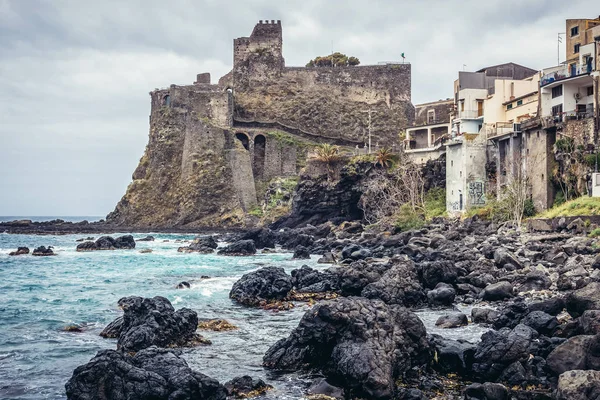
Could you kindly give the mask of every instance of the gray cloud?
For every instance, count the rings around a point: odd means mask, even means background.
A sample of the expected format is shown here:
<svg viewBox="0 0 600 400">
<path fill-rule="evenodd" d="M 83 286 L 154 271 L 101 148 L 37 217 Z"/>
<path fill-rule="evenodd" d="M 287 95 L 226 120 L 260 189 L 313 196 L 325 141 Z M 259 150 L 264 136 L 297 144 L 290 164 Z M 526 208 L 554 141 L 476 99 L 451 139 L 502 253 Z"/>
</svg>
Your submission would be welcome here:
<svg viewBox="0 0 600 400">
<path fill-rule="evenodd" d="M 536 69 L 556 64 L 556 33 L 564 31 L 565 18 L 595 17 L 599 12 L 591 0 L 571 1 L 568 6 L 556 0 L 418 1 L 305 0 L 301 1 L 247 0 L 216 1 L 170 0 L 87 1 L 83 0 L 0 0 L 0 210 L 0 215 L 104 215 L 111 210 L 124 192 L 147 140 L 149 104 L 148 92 L 157 87 L 193 82 L 196 73 L 210 71 L 214 81 L 231 69 L 233 37 L 248 36 L 258 19 L 282 19 L 284 34 L 284 56 L 288 65 L 303 65 L 311 58 L 335 50 L 358 56 L 364 64 L 398 60 L 402 51 L 413 65 L 413 102 L 418 103 L 452 96 L 452 83 L 464 63 L 469 71 L 510 60 Z"/>
</svg>

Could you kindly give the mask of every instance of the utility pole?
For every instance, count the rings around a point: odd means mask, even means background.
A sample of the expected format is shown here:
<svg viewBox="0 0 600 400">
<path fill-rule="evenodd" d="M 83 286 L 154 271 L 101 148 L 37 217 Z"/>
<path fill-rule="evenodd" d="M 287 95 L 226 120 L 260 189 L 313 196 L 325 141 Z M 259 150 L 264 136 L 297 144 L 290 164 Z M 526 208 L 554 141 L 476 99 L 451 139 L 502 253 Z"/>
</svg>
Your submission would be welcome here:
<svg viewBox="0 0 600 400">
<path fill-rule="evenodd" d="M 372 117 L 372 113 L 377 113 L 377 111 L 373 111 L 370 109 L 368 110 L 362 110 L 362 112 L 367 112 L 368 114 L 368 152 L 370 155 L 371 151 L 371 127 Z"/>
<path fill-rule="evenodd" d="M 557 65 L 560 65 L 560 45 L 562 42 L 562 40 L 561 35 L 565 35 L 565 33 L 558 33 L 557 50 Z"/>
</svg>

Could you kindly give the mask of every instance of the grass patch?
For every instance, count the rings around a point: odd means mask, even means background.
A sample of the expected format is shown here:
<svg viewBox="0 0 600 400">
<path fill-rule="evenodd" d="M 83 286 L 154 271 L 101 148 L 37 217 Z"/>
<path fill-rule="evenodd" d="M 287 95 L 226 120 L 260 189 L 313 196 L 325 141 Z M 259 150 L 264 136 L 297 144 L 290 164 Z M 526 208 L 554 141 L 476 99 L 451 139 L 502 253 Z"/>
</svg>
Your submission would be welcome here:
<svg viewBox="0 0 600 400">
<path fill-rule="evenodd" d="M 553 218 L 565 216 L 577 216 L 600 215 L 600 198 L 583 196 L 563 203 L 535 216 L 539 218 Z"/>
<path fill-rule="evenodd" d="M 433 188 L 426 193 L 424 197 L 424 211 L 426 220 L 430 220 L 435 217 L 442 217 L 446 216 L 446 192 L 444 188 Z"/>
<path fill-rule="evenodd" d="M 409 204 L 403 204 L 399 209 L 396 215 L 396 219 L 394 225 L 399 231 L 407 231 L 413 229 L 419 229 L 425 225 L 425 220 L 422 215 L 413 210 Z"/>
</svg>

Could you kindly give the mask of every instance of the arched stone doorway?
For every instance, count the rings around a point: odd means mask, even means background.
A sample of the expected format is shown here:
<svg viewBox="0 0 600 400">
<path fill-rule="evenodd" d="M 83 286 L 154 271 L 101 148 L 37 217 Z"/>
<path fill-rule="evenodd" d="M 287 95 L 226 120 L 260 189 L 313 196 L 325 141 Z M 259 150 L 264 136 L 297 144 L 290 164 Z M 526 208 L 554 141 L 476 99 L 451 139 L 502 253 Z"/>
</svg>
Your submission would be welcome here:
<svg viewBox="0 0 600 400">
<path fill-rule="evenodd" d="M 264 135 L 259 134 L 254 137 L 254 146 L 253 169 L 254 177 L 262 180 L 264 173 L 265 150 L 266 148 L 266 139 Z"/>
<path fill-rule="evenodd" d="M 241 142 L 243 146 L 246 150 L 249 150 L 249 140 L 248 136 L 244 133 L 239 132 L 234 136 Z"/>
</svg>

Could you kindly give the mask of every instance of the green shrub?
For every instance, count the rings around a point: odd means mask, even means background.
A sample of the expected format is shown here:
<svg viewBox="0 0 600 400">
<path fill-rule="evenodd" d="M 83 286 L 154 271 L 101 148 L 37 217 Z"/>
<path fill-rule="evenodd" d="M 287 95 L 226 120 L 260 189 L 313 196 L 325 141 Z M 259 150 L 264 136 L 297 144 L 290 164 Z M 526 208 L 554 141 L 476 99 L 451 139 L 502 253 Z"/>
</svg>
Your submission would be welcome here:
<svg viewBox="0 0 600 400">
<path fill-rule="evenodd" d="M 419 214 L 411 208 L 409 204 L 403 204 L 398 211 L 396 215 L 395 227 L 401 231 L 407 231 L 413 229 L 417 229 L 423 227 L 425 223 L 423 216 Z"/>
<path fill-rule="evenodd" d="M 536 212 L 533 200 L 531 199 L 527 199 L 524 204 L 524 211 L 523 216 L 527 218 L 528 217 L 532 217 L 536 215 Z"/>
<path fill-rule="evenodd" d="M 424 205 L 425 217 L 427 221 L 435 217 L 446 216 L 446 190 L 443 188 L 433 188 L 426 193 L 424 197 Z"/>
<path fill-rule="evenodd" d="M 596 228 L 589 233 L 589 237 L 595 238 L 600 236 L 600 228 Z"/>
<path fill-rule="evenodd" d="M 248 214 L 261 218 L 263 215 L 263 211 L 261 207 L 257 205 L 252 209 L 248 211 Z"/>
</svg>

